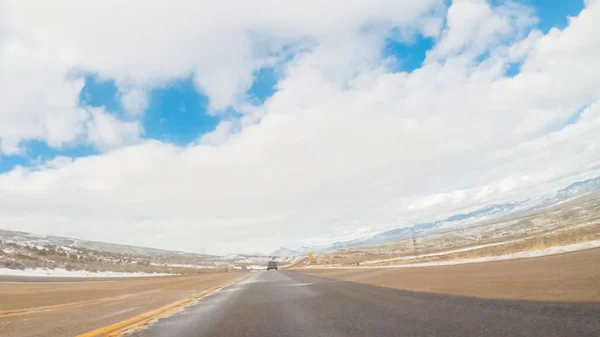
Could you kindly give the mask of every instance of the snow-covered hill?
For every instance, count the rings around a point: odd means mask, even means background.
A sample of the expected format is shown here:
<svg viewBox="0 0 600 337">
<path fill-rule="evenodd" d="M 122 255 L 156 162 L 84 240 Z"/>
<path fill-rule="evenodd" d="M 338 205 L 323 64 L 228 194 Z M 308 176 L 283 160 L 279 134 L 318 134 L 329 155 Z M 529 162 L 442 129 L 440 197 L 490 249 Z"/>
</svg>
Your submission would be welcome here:
<svg viewBox="0 0 600 337">
<path fill-rule="evenodd" d="M 44 246 L 48 245 L 65 247 L 70 248 L 80 248 L 98 251 L 120 254 L 124 254 L 153 257 L 158 256 L 178 256 L 200 258 L 214 258 L 215 256 L 210 255 L 158 249 L 103 242 L 82 240 L 78 239 L 36 234 L 17 231 L 13 231 L 0 229 L 0 240 L 5 242 L 31 246 Z"/>
<path fill-rule="evenodd" d="M 300 251 L 296 250 L 289 249 L 284 247 L 280 247 L 280 248 L 274 251 L 269 254 L 271 256 L 280 256 L 278 257 L 285 256 L 292 256 L 303 255 Z"/>
<path fill-rule="evenodd" d="M 124 245 L 109 243 L 35 234 L 17 231 L 4 230 L 0 229 L 0 268 L 10 269 L 25 275 L 40 268 L 46 270 L 44 273 L 62 275 L 59 271 L 63 269 L 71 274 L 80 275 L 74 271 L 86 271 L 94 274 L 98 271 L 106 272 L 135 274 L 162 273 L 186 273 L 195 272 L 200 269 L 208 269 L 212 270 L 237 267 L 233 264 L 223 263 L 215 256 Z M 6 270 L 0 273 L 7 274 Z"/>
</svg>

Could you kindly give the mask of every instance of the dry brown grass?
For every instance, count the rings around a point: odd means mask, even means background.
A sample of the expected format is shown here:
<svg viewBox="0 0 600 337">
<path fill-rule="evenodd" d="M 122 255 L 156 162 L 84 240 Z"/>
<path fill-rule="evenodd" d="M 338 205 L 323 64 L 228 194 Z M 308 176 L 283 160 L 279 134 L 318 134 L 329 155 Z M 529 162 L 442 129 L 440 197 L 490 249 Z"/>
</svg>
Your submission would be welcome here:
<svg viewBox="0 0 600 337">
<path fill-rule="evenodd" d="M 319 276 L 386 287 L 423 292 L 430 292 L 463 296 L 487 298 L 545 301 L 561 301 L 600 302 L 600 248 L 528 259 L 517 259 L 482 263 L 441 266 L 422 268 L 383 268 L 379 269 L 339 268 L 303 269 L 301 272 Z"/>
<path fill-rule="evenodd" d="M 59 246 L 48 245 L 43 247 L 30 246 L 0 241 L 0 268 L 7 268 L 19 270 L 38 268 L 51 269 L 62 268 L 68 270 L 83 270 L 93 272 L 123 272 L 132 273 L 136 272 L 151 273 L 186 274 L 198 274 L 220 272 L 228 272 L 229 268 L 192 268 L 168 266 L 164 261 L 164 256 L 159 259 L 151 257 L 91 250 L 79 247 L 66 249 Z M 182 264 L 187 262 L 174 260 Z"/>
</svg>

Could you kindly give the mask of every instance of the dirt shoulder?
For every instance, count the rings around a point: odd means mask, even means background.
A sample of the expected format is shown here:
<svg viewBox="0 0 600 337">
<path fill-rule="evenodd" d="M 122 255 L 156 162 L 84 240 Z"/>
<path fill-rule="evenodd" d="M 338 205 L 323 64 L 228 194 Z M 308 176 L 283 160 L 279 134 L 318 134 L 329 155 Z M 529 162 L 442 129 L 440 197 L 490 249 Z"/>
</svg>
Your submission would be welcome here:
<svg viewBox="0 0 600 337">
<path fill-rule="evenodd" d="M 231 273 L 217 273 L 188 276 L 122 279 L 114 280 L 75 282 L 56 282 L 0 283 L 0 337 L 73 336 L 106 326 L 161 307 L 176 301 L 214 289 L 246 277 L 249 273 L 233 272 Z"/>
<path fill-rule="evenodd" d="M 330 269 L 295 269 L 303 273 L 337 279 L 393 288 L 423 292 L 428 292 L 485 298 L 554 301 L 600 302 L 600 249 L 590 249 L 569 253 L 533 258 L 480 263 L 430 267 L 351 269 L 334 268 Z"/>
</svg>

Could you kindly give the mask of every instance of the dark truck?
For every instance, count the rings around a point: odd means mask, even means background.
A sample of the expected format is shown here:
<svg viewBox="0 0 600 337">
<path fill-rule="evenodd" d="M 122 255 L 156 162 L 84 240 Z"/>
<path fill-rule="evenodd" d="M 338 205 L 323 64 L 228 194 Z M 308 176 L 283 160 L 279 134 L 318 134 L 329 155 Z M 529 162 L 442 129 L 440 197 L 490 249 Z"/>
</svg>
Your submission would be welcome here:
<svg viewBox="0 0 600 337">
<path fill-rule="evenodd" d="M 277 262 L 273 260 L 271 260 L 270 262 L 269 260 L 267 267 L 267 271 L 271 270 L 272 269 L 276 270 L 278 269 L 277 264 Z"/>
</svg>

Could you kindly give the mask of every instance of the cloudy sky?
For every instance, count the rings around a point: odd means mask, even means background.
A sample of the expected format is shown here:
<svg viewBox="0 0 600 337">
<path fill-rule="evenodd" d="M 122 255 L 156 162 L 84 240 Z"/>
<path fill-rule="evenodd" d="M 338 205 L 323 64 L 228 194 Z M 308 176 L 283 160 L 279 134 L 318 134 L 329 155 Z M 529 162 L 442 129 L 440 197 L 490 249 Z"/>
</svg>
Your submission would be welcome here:
<svg viewBox="0 0 600 337">
<path fill-rule="evenodd" d="M 600 173 L 600 0 L 486 0 L 176 1 L 54 1 L 0 0 L 0 228 L 172 249 L 216 253 L 270 251 L 278 247 L 320 244 L 429 220 L 433 220 L 490 203 L 527 198 Z"/>
</svg>

